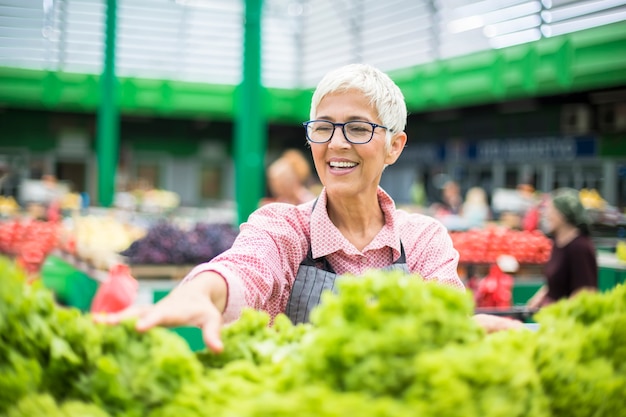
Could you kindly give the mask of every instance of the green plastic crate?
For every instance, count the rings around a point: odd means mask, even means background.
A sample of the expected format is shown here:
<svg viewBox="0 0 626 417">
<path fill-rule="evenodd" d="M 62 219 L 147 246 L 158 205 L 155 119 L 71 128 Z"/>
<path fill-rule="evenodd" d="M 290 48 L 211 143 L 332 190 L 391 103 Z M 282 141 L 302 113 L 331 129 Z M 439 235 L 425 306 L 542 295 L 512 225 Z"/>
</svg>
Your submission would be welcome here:
<svg viewBox="0 0 626 417">
<path fill-rule="evenodd" d="M 82 311 L 86 312 L 90 310 L 92 302 L 99 285 L 97 281 L 84 272 L 75 267 L 61 258 L 56 256 L 50 255 L 45 260 L 40 271 L 40 275 L 44 286 L 52 291 L 60 304 L 77 308 Z"/>
<path fill-rule="evenodd" d="M 44 286 L 52 291 L 59 302 L 63 304 L 66 304 L 69 297 L 70 289 L 70 281 L 68 277 L 77 271 L 75 267 L 59 257 L 50 255 L 45 260 L 41 267 L 40 274 Z"/>
<path fill-rule="evenodd" d="M 528 301 L 537 291 L 543 284 L 543 280 L 521 280 L 517 279 L 514 283 L 512 290 L 512 304 L 518 306 L 525 305 Z"/>
<path fill-rule="evenodd" d="M 75 307 L 84 312 L 90 311 L 92 303 L 99 286 L 99 282 L 83 272 L 78 270 L 68 277 L 68 285 L 67 300 L 66 304 L 71 307 Z"/>
</svg>

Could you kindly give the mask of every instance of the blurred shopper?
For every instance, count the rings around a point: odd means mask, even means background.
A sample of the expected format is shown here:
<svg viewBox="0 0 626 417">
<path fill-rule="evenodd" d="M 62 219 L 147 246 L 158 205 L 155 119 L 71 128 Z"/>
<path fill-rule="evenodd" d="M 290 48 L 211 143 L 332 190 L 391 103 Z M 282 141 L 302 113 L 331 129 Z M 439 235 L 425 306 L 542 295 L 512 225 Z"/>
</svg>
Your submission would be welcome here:
<svg viewBox="0 0 626 417">
<path fill-rule="evenodd" d="M 468 228 L 479 228 L 483 226 L 487 220 L 491 218 L 490 211 L 487 199 L 487 195 L 484 189 L 480 187 L 471 187 L 466 194 L 465 201 L 462 206 L 461 214 L 466 223 Z"/>
<path fill-rule="evenodd" d="M 593 290 L 597 289 L 598 269 L 595 248 L 590 236 L 589 221 L 587 214 L 580 200 L 578 191 L 571 189 L 559 189 L 553 193 L 552 200 L 548 202 L 545 213 L 547 230 L 553 236 L 554 242 L 552 253 L 544 269 L 546 282 L 528 302 L 528 307 L 535 309 L 545 306 L 561 299 L 571 297 L 583 290 Z"/>
<path fill-rule="evenodd" d="M 279 202 L 292 204 L 296 205 L 304 203 L 315 198 L 315 194 L 307 188 L 307 183 L 311 175 L 308 163 L 302 154 L 295 150 L 288 150 L 279 158 L 270 165 L 267 170 L 267 178 L 268 186 L 271 197 L 262 201 L 261 205 L 273 202 Z"/>
<path fill-rule="evenodd" d="M 302 152 L 297 149 L 287 149 L 282 153 L 281 158 L 289 163 L 296 175 L 299 182 L 308 188 L 317 184 L 311 172 L 311 166 Z"/>
<path fill-rule="evenodd" d="M 443 186 L 442 191 L 442 202 L 437 204 L 437 210 L 440 212 L 444 212 L 447 214 L 452 214 L 456 215 L 460 214 L 461 209 L 463 204 L 463 200 L 459 184 L 456 182 L 451 180 L 446 182 Z"/>
</svg>

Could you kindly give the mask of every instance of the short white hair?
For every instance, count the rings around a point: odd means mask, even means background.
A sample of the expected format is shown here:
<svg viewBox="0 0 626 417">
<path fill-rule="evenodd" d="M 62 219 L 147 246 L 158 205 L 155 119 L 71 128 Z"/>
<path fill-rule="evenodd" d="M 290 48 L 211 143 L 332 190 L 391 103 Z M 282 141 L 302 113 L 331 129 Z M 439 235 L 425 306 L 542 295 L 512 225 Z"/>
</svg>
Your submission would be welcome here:
<svg viewBox="0 0 626 417">
<path fill-rule="evenodd" d="M 350 64 L 331 71 L 326 74 L 318 84 L 313 94 L 310 110 L 310 118 L 315 119 L 318 105 L 326 95 L 354 90 L 361 91 L 375 108 L 381 123 L 388 128 L 387 135 L 387 144 L 389 144 L 393 134 L 404 131 L 407 120 L 407 110 L 404 96 L 399 88 L 387 74 L 369 64 Z"/>
</svg>

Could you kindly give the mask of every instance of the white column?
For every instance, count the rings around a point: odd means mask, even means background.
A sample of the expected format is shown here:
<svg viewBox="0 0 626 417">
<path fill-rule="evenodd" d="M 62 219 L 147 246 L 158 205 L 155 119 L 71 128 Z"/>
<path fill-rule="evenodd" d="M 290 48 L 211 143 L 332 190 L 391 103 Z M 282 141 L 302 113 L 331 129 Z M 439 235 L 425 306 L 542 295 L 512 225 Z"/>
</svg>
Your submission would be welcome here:
<svg viewBox="0 0 626 417">
<path fill-rule="evenodd" d="M 543 192 L 551 192 L 554 186 L 554 168 L 553 164 L 549 163 L 544 163 L 541 167 L 540 175 L 540 179 L 538 183 L 539 190 Z"/>
<path fill-rule="evenodd" d="M 602 196 L 609 204 L 613 205 L 617 205 L 617 168 L 615 160 L 606 160 L 602 162 L 602 184 L 600 192 Z"/>
<path fill-rule="evenodd" d="M 495 162 L 492 167 L 493 189 L 500 188 L 504 187 L 506 180 L 506 165 L 500 162 Z"/>
</svg>

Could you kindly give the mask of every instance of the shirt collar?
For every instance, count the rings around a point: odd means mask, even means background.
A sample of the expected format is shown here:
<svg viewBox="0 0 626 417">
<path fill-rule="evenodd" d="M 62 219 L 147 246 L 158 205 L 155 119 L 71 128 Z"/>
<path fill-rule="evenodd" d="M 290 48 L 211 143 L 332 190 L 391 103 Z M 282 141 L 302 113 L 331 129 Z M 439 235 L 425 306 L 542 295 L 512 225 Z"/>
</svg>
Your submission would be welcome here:
<svg viewBox="0 0 626 417">
<path fill-rule="evenodd" d="M 327 211 L 327 197 L 325 187 L 321 192 L 313 209 L 310 222 L 311 228 L 311 249 L 313 258 L 316 259 L 341 250 L 350 255 L 357 255 L 361 253 L 345 238 L 332 222 L 329 217 Z M 383 212 L 385 220 L 385 224 L 381 230 L 363 251 L 379 249 L 386 246 L 392 248 L 394 261 L 400 256 L 400 240 L 399 231 L 396 227 L 396 216 L 395 204 L 392 199 L 382 188 L 378 187 L 377 194 L 379 204 Z"/>
</svg>

